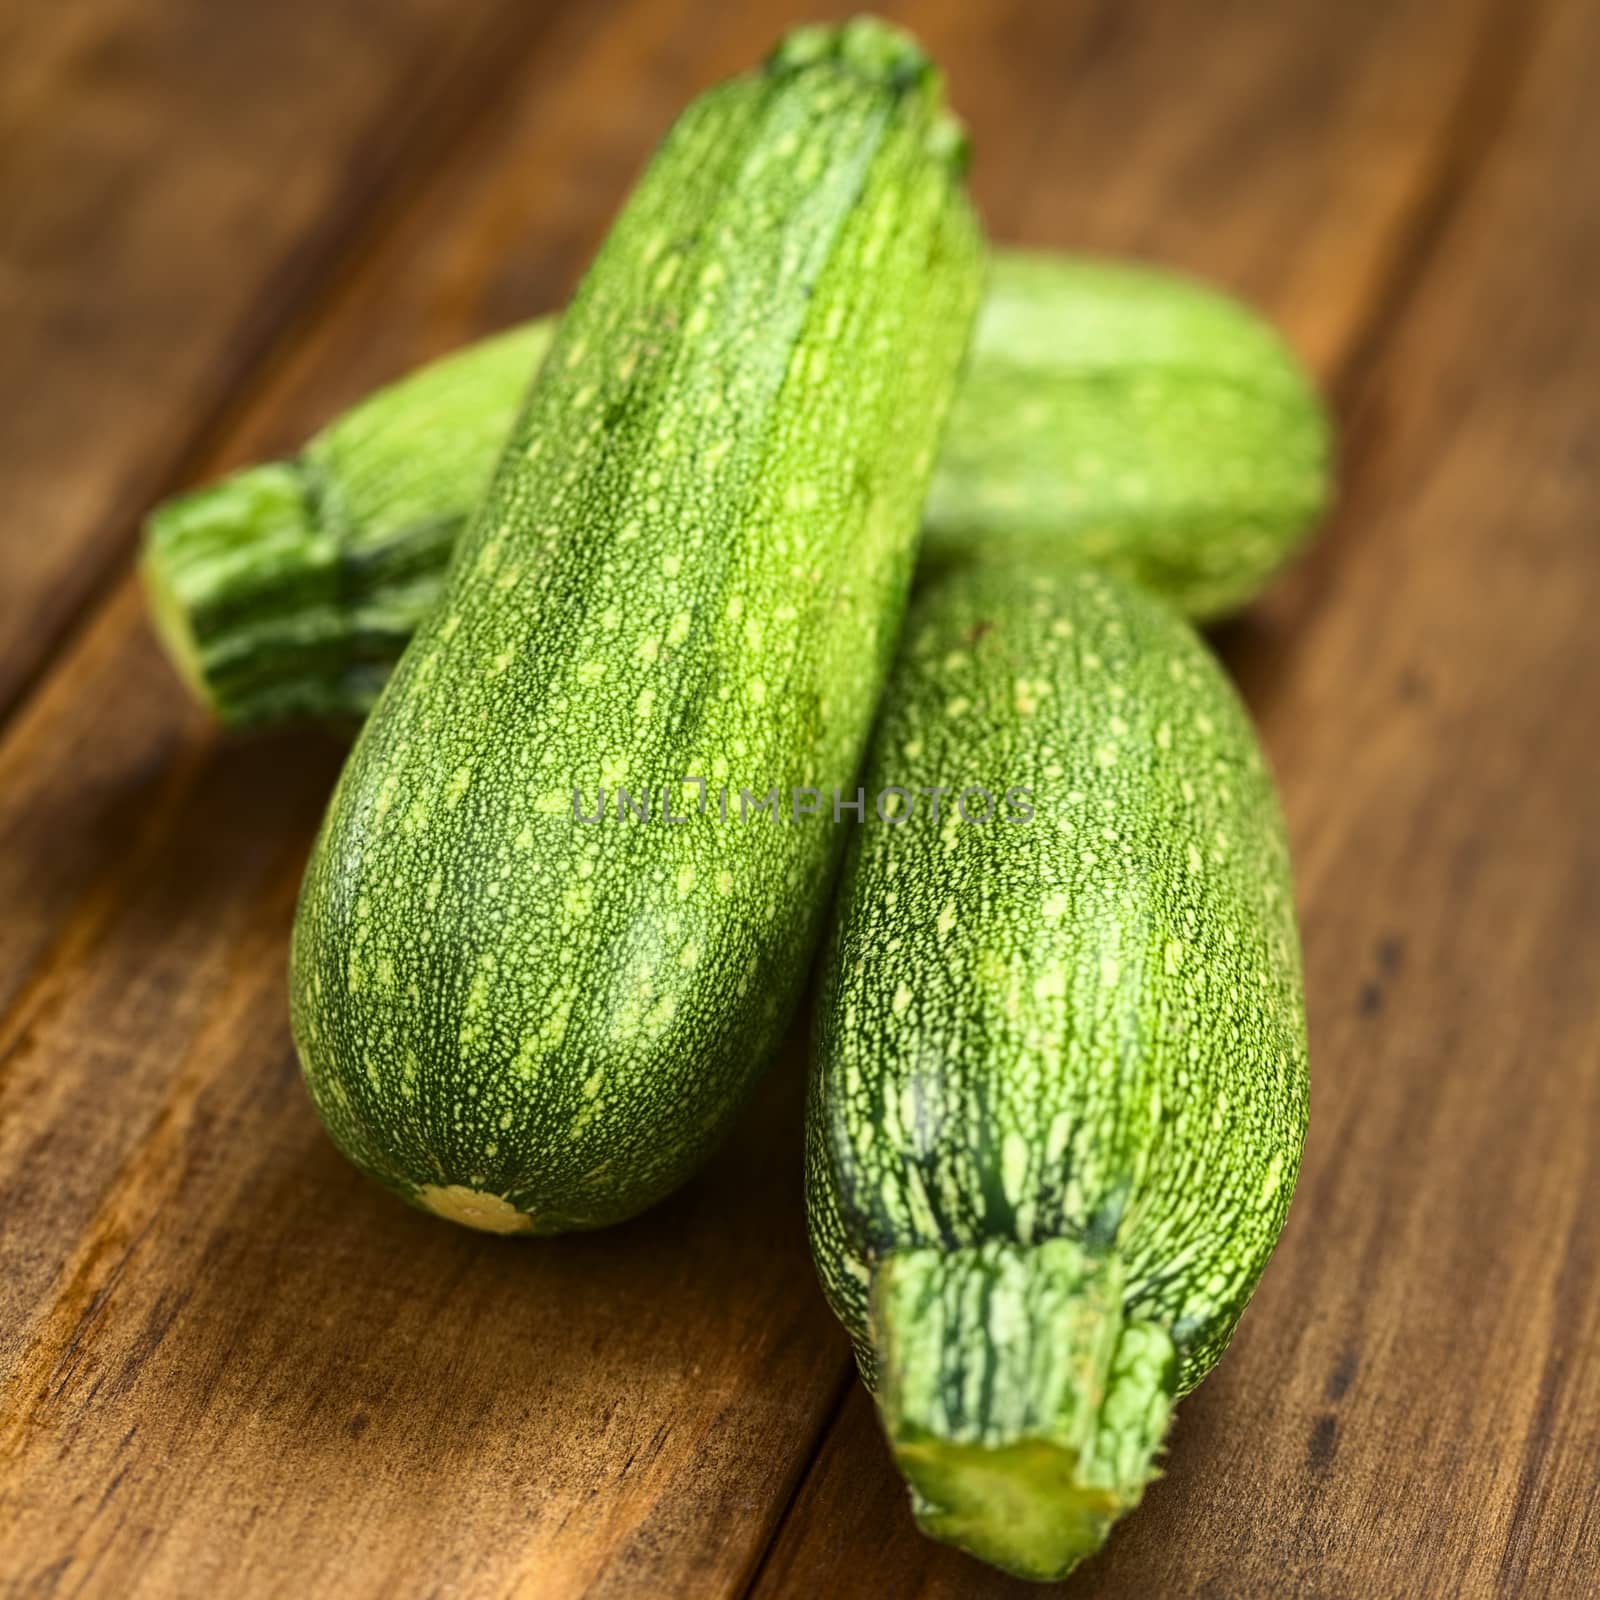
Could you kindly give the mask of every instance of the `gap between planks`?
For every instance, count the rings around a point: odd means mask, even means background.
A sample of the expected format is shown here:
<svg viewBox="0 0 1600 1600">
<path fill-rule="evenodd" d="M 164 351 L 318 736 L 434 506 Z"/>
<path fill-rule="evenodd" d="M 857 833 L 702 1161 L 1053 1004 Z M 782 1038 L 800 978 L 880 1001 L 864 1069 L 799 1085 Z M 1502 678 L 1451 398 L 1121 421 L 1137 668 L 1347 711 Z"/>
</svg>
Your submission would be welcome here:
<svg viewBox="0 0 1600 1600">
<path fill-rule="evenodd" d="M 1335 507 L 1349 499 L 1372 441 L 1362 422 L 1365 402 L 1377 385 L 1390 344 L 1446 245 L 1448 233 L 1510 114 L 1544 14 L 1545 0 L 1497 0 L 1483 23 L 1471 63 L 1441 139 L 1439 153 L 1413 207 L 1401 220 L 1392 254 L 1328 379 L 1328 391 L 1339 426 Z M 1303 631 L 1322 607 L 1329 571 L 1361 541 L 1358 529 L 1348 517 L 1329 524 L 1270 597 L 1276 634 Z M 1247 615 L 1231 627 L 1222 654 L 1231 673 L 1252 703 L 1263 689 Z"/>
<path fill-rule="evenodd" d="M 289 360 L 388 234 L 401 225 L 410 208 L 409 194 L 421 194 L 432 174 L 445 167 L 507 101 L 563 15 L 585 0 L 552 0 L 541 6 L 511 5 L 495 13 L 470 57 L 431 89 L 408 98 L 397 85 L 393 124 L 379 118 L 366 143 L 382 138 L 385 152 L 372 166 L 353 175 L 345 190 L 266 282 L 262 308 L 232 342 L 237 354 L 222 357 L 213 385 L 214 401 L 202 408 L 199 422 L 173 448 L 170 463 L 157 482 L 157 501 L 178 491 L 204 469 L 257 396 Z M 128 538 L 109 541 L 100 568 L 0 705 L 0 739 L 28 707 L 58 663 L 89 628 L 134 566 L 145 506 L 122 505 L 113 520 L 131 526 Z"/>
<path fill-rule="evenodd" d="M 1363 314 L 1356 319 L 1329 381 L 1330 396 L 1341 423 L 1349 428 L 1381 376 L 1388 346 L 1439 258 L 1446 253 L 1451 228 L 1510 115 L 1543 14 L 1540 0 L 1499 0 L 1482 26 L 1472 62 L 1440 142 L 1439 155 L 1423 183 L 1414 206 L 1403 217 L 1392 254 Z M 754 1597 L 785 1530 L 841 1422 L 856 1376 L 850 1361 L 825 1421 L 777 1515 L 738 1600 Z M 1355 540 L 1351 529 L 1340 538 L 1324 535 L 1294 573 L 1291 625 L 1299 632 L 1319 608 L 1317 597 L 1327 591 L 1322 578 L 1331 560 L 1345 557 Z M 1361 475 L 1364 452 L 1360 430 L 1353 430 L 1351 449 L 1342 457 L 1341 488 L 1345 491 Z M 1242 648 L 1224 650 L 1231 674 L 1248 678 L 1251 654 L 1246 640 Z"/>
<path fill-rule="evenodd" d="M 1514 63 L 1501 57 L 1499 45 L 1510 34 L 1520 45 L 1527 33 L 1513 26 L 1514 7 L 1502 6 L 1486 28 L 1438 158 L 1420 186 L 1421 198 L 1394 230 L 1399 239 L 1364 316 L 1356 318 L 1333 384 L 1342 413 L 1358 404 L 1392 331 L 1410 305 L 1461 196 L 1465 193 L 1513 92 Z M 404 213 L 404 207 L 384 208 L 383 201 L 404 162 L 395 162 L 384 177 L 367 187 L 367 203 L 359 215 L 337 214 L 334 238 L 321 250 L 322 276 L 268 334 L 263 335 L 256 356 L 241 363 L 252 382 L 222 402 L 195 434 L 173 479 L 179 480 L 224 439 L 239 414 L 337 296 L 339 290 Z M 834 1430 L 854 1377 L 845 1363 L 837 1395 L 745 1585 L 745 1593 L 757 1583 L 805 1483 Z M 48 660 L 105 604 L 110 577 L 95 589 L 59 636 Z M 477 119 L 466 114 L 457 141 L 467 140 Z M 113 577 L 126 571 L 126 559 L 110 563 Z M 506 69 L 509 85 L 515 68 Z"/>
</svg>

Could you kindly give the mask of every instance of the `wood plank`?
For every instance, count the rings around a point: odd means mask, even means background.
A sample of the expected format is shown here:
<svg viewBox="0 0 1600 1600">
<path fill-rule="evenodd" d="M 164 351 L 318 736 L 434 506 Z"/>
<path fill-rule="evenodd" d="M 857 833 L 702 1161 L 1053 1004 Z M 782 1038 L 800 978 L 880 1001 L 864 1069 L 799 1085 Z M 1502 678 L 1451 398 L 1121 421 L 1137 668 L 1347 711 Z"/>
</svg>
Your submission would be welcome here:
<svg viewBox="0 0 1600 1600">
<path fill-rule="evenodd" d="M 597 1239 L 521 1249 L 428 1224 L 361 1184 L 329 1149 L 297 1084 L 282 1011 L 282 943 L 299 866 L 338 754 L 325 739 L 217 742 L 162 674 L 130 585 L 111 596 L 0 746 L 0 901 L 18 910 L 0 929 L 0 1111 L 0 1350 L 15 1368 L 0 1459 L 0 1516 L 22 1520 L 0 1573 L 119 1593 L 173 1587 L 183 1562 L 245 1594 L 328 1581 L 338 1536 L 358 1542 L 338 1573 L 350 1589 L 733 1594 L 751 1571 L 845 1379 L 843 1343 L 822 1309 L 799 1243 L 795 1108 L 781 1076 L 715 1171 L 652 1217 Z M 1157 253 L 1255 291 L 1329 372 L 1358 341 L 1438 171 L 1481 13 L 1429 5 L 1230 10 L 1230 49 L 1255 57 L 1253 74 L 1218 61 L 1210 28 L 1171 8 L 977 8 L 936 0 L 910 10 L 983 138 L 978 187 L 994 226 L 1037 241 Z M 698 86 L 757 55 L 779 24 L 765 7 L 732 14 L 708 0 L 566 12 L 504 105 L 380 238 L 206 464 L 212 468 L 285 444 L 374 381 L 461 337 L 559 300 L 670 113 Z M 1347 194 L 1349 164 L 1380 162 L 1382 178 Z M 1281 125 L 1287 83 L 1318 113 Z M 1180 135 L 1129 106 L 1179 107 Z M 1340 230 L 1311 227 L 1320 199 L 1345 217 Z"/>
<path fill-rule="evenodd" d="M 9 409 L 0 449 L 11 535 L 0 549 L 0 715 L 25 686 L 131 539 L 136 516 L 190 458 L 216 412 L 374 208 L 430 160 L 429 141 L 446 143 L 492 91 L 550 10 L 502 0 L 284 0 L 269 6 L 226 0 L 82 0 L 74 5 L 20 6 L 8 18 L 0 78 L 0 318 L 5 327 Z"/>
<path fill-rule="evenodd" d="M 30 924 L 43 942 L 8 941 L 25 981 L 7 1020 L 0 1149 L 9 1232 L 0 1331 L 13 1356 L 1 1520 L 17 1530 L 14 1580 L 164 1591 L 219 1580 L 267 1593 L 339 1579 L 354 1560 L 371 1588 L 449 1581 L 547 1594 L 669 1591 L 693 1571 L 722 1591 L 740 1587 L 825 1411 L 839 1368 L 831 1323 L 810 1283 L 798 1208 L 797 1071 L 776 1074 L 744 1135 L 690 1194 L 602 1240 L 513 1252 L 407 1214 L 346 1170 L 308 1113 L 283 1021 L 282 952 L 298 869 L 338 753 L 328 740 L 218 746 L 163 679 L 132 587 L 123 588 L 13 731 L 1 868 L 22 905 L 76 905 L 70 919 Z M 522 90 L 548 138 L 651 79 L 661 65 L 574 21 L 560 66 L 532 71 Z M 646 52 L 706 9 L 639 7 L 632 43 Z M 97 1478 L 76 1506 L 60 1474 L 62 1446 Z M 436 320 L 408 330 L 419 344 L 455 307 L 448 270 L 437 277 Z M 62 807 L 83 851 L 41 850 Z M 359 1309 L 346 1331 L 360 1356 L 328 1338 L 346 1298 Z M 553 214 L 550 237 L 596 221 L 587 210 Z M 351 1495 L 360 1494 L 370 1534 L 351 1549 Z M 116 820 L 131 812 L 144 826 L 121 858 Z M 79 762 L 88 795 L 75 805 L 67 769 Z M 357 1448 L 377 1453 L 357 1480 L 347 1470 Z M 343 1225 L 361 1270 L 339 1266 Z M 636 131 L 628 168 L 661 129 Z M 522 184 L 526 165 L 498 168 L 501 186 Z M 357 1209 L 328 1232 L 346 1190 Z M 59 875 L 42 857 L 77 858 Z"/>
<path fill-rule="evenodd" d="M 151 964 L 131 987 L 108 966 L 89 987 L 103 1030 L 79 1043 L 84 1069 L 166 1079 L 148 1105 L 122 1095 L 105 1116 L 139 1114 L 145 1136 L 110 1182 L 36 1347 L 22 1363 L 28 1389 L 0 1446 L 11 1458 L 2 1508 L 16 1583 L 118 1593 L 414 1592 L 673 1593 L 696 1571 L 716 1593 L 736 1587 L 751 1563 L 750 1529 L 790 1491 L 799 1459 L 771 1442 L 814 1430 L 813 1396 L 833 1381 L 836 1364 L 825 1308 L 791 1288 L 809 1269 L 794 1194 L 801 1062 L 785 1062 L 727 1150 L 694 1187 L 630 1226 L 525 1250 L 439 1226 L 385 1197 L 342 1162 L 308 1114 L 284 1031 L 281 959 L 296 875 L 264 856 L 256 864 L 257 896 L 237 898 L 226 921 L 173 877 L 174 859 L 154 864 L 126 917 L 143 934 Z M 161 1047 L 174 970 L 220 935 L 226 953 L 200 962 L 209 992 L 203 1016 L 186 1018 L 186 1049 L 164 1064 L 142 1058 Z M 195 828 L 213 803 L 254 825 L 248 794 L 264 792 L 260 769 L 215 773 L 179 821 Z M 60 1137 L 36 1155 L 39 1168 L 83 1154 Z M 308 761 L 303 788 L 312 805 L 325 770 Z M 142 1041 L 132 1064 L 119 1038 Z"/>
<path fill-rule="evenodd" d="M 1590 89 L 1600 65 L 1600 11 L 1574 2 L 1550 13 L 1506 131 L 1362 397 L 1350 440 L 1346 506 L 1320 596 L 1289 638 L 1247 637 L 1237 656 L 1282 782 L 1298 864 L 1312 1030 L 1313 1118 L 1301 1186 L 1282 1246 L 1223 1366 L 1180 1410 L 1165 1480 L 1066 1591 L 1076 1595 L 1580 1595 L 1600 1586 L 1594 1463 L 1600 1456 L 1600 1040 L 1600 842 L 1594 829 L 1600 750 L 1580 729 L 1600 699 L 1600 564 L 1593 533 L 1600 516 L 1600 306 L 1600 215 L 1569 183 L 1600 163 L 1600 122 Z M 968 1597 L 1028 1592 L 916 1537 L 864 1395 L 852 1397 L 800 1495 L 755 1595 L 803 1594 L 849 1552 L 852 1593 Z"/>
</svg>

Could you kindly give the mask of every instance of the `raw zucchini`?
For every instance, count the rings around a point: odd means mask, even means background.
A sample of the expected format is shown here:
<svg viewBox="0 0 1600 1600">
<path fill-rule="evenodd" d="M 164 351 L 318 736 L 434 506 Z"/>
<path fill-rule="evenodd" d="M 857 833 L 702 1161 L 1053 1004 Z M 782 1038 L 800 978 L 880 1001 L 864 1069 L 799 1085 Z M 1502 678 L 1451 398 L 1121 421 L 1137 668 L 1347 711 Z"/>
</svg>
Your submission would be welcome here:
<svg viewBox="0 0 1600 1600">
<path fill-rule="evenodd" d="M 548 318 L 479 342 L 374 393 L 317 434 L 295 460 L 257 465 L 158 507 L 148 520 L 142 566 L 158 634 L 186 683 L 220 720 L 231 726 L 359 718 L 367 713 L 413 633 L 439 598 L 450 556 L 472 509 L 481 501 L 516 413 L 555 330 Z"/>
<path fill-rule="evenodd" d="M 830 1302 L 850 1333 L 922 1528 L 1016 1574 L 1056 1578 L 1100 1545 L 1114 1519 L 1141 1498 L 1175 1399 L 1201 1380 L 1220 1356 L 1279 1235 L 1297 1173 L 1307 1116 L 1307 1063 L 1298 946 L 1284 836 L 1270 778 L 1233 688 L 1192 630 L 1160 602 L 1090 568 L 995 562 L 929 584 L 912 607 L 865 775 L 868 792 L 905 791 L 894 823 L 868 821 L 851 842 L 823 979 L 807 1127 L 808 1212 L 814 1255 Z"/>
<path fill-rule="evenodd" d="M 1248 603 L 1293 553 L 1327 506 L 1331 439 L 1324 410 L 1303 369 L 1274 329 L 1240 303 L 1178 276 L 1115 263 L 1015 253 L 996 257 L 967 372 L 952 409 L 945 444 L 925 512 L 924 567 L 1002 553 L 1081 558 L 1156 592 L 1196 621 L 1214 618 Z"/>
<path fill-rule="evenodd" d="M 455 553 L 444 593 L 407 648 L 347 761 L 304 876 L 290 960 L 293 1030 L 312 1097 L 338 1146 L 362 1169 L 426 1210 L 489 1231 L 544 1232 L 602 1225 L 635 1213 L 680 1182 L 719 1138 L 785 1023 L 809 961 L 843 829 L 758 812 L 738 822 L 741 795 L 847 784 L 860 758 L 899 624 L 928 476 L 979 296 L 982 244 L 960 182 L 964 146 L 928 59 L 898 30 L 863 20 L 790 34 L 761 73 L 730 81 L 690 105 L 650 164 L 575 296 L 511 435 L 487 498 Z"/>
<path fill-rule="evenodd" d="M 1152 588 L 1197 618 L 1248 603 L 1297 547 L 1324 509 L 1328 491 L 1328 429 L 1307 376 L 1272 327 L 1236 302 L 1185 279 L 1135 266 L 1001 249 L 990 256 L 989 285 L 925 510 L 925 553 L 930 566 L 993 550 L 1073 551 Z M 361 403 L 314 438 L 296 461 L 258 466 L 161 506 L 149 519 L 143 568 L 163 637 L 186 678 L 223 721 L 235 726 L 304 717 L 361 718 L 442 583 L 449 548 L 484 489 L 524 392 L 554 330 L 547 318 L 439 360 Z"/>
</svg>

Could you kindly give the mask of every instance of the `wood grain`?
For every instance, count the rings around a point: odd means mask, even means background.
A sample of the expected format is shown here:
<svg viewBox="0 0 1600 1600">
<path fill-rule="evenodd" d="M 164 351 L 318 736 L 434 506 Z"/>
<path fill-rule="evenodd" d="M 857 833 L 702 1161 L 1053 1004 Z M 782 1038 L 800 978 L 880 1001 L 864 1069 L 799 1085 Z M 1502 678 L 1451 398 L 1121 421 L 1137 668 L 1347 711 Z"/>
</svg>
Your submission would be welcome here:
<svg viewBox="0 0 1600 1600">
<path fill-rule="evenodd" d="M 270 6 L 178 0 L 77 0 L 76 4 L 7 6 L 0 130 L 0 319 L 5 324 L 8 413 L 0 444 L 10 535 L 0 599 L 0 716 L 27 684 L 106 571 L 109 556 L 130 546 L 135 519 L 191 457 L 244 371 L 261 358 L 385 196 L 414 175 L 496 83 L 502 60 L 536 34 L 551 6 L 489 0 L 281 0 Z"/>
<path fill-rule="evenodd" d="M 1566 181 L 1600 161 L 1600 121 L 1584 87 L 1600 67 L 1600 14 L 1575 4 L 1549 14 L 1513 112 L 1363 394 L 1348 446 L 1347 502 L 1314 605 L 1274 647 L 1248 635 L 1235 655 L 1283 785 L 1298 865 L 1312 1027 L 1313 1119 L 1301 1185 L 1283 1244 L 1223 1366 L 1180 1410 L 1166 1478 L 1068 1591 L 1080 1595 L 1589 1595 L 1600 1592 L 1600 1522 L 1592 1489 L 1600 1445 L 1600 1054 L 1599 748 L 1582 730 L 1599 701 L 1600 417 L 1594 376 L 1600 369 L 1600 216 Z M 902 1495 L 863 1397 L 851 1397 L 806 1484 L 755 1594 L 803 1593 L 848 1557 L 851 1582 L 834 1593 L 959 1596 L 1024 1592 L 917 1538 L 897 1509 Z"/>
<path fill-rule="evenodd" d="M 899 8 L 941 57 L 981 144 L 976 186 L 997 235 L 1159 256 L 1253 294 L 1353 401 L 1350 502 L 1324 557 L 1227 643 L 1283 775 L 1301 868 L 1317 1082 L 1307 1176 L 1282 1259 L 1221 1374 L 1185 1405 L 1168 1474 L 1080 1592 L 1385 1594 L 1409 1576 L 1449 1593 L 1454 1540 L 1475 1583 L 1490 1552 L 1535 1593 L 1594 1533 L 1580 1482 L 1596 1278 L 1582 1245 L 1574 1146 L 1595 1077 L 1579 1076 L 1594 966 L 1592 841 L 1554 873 L 1542 842 L 1574 830 L 1591 757 L 1559 742 L 1562 694 L 1593 696 L 1596 659 L 1574 629 L 1586 603 L 1573 530 L 1594 522 L 1594 440 L 1573 430 L 1551 462 L 1535 415 L 1576 431 L 1594 338 L 1552 339 L 1561 301 L 1528 303 L 1544 272 L 1593 273 L 1593 215 L 1564 216 L 1546 159 L 1593 163 L 1594 124 L 1576 87 L 1594 44 L 1569 7 L 1541 46 L 1508 143 L 1490 142 L 1520 33 L 1486 4 L 986 6 L 933 0 Z M 298 870 L 340 751 L 325 737 L 218 742 L 163 672 L 130 582 L 116 583 L 0 742 L 0 1361 L 0 1581 L 34 1592 L 695 1594 L 1005 1593 L 1004 1585 L 917 1538 L 804 1257 L 796 1175 L 795 1060 L 780 1068 L 724 1156 L 679 1198 L 624 1230 L 527 1249 L 439 1227 L 369 1189 L 331 1151 L 299 1087 L 283 1014 L 283 947 Z M 414 184 L 378 188 L 358 219 L 329 202 L 338 241 L 284 298 L 283 339 L 224 417 L 196 471 L 285 447 L 365 388 L 430 353 L 563 298 L 644 154 L 688 94 L 756 57 L 793 10 L 692 0 L 612 0 L 555 12 L 521 59 L 460 67 L 449 96 L 458 134 Z M 216 382 L 240 302 L 199 299 L 180 361 Z M 125 465 L 81 448 L 69 465 L 126 514 Z M 1537 1062 L 1571 1093 L 1509 1103 Z M 1491 380 L 1470 316 L 1503 329 Z M 1402 1573 L 1376 1558 L 1413 1546 L 1434 1564 Z M 1525 1171 L 1530 1139 L 1551 1139 L 1560 1164 Z M 1500 604 L 1515 596 L 1540 623 L 1516 636 Z M 1452 1490 L 1456 1524 L 1421 1521 Z M 1469 909 L 1506 947 L 1461 930 Z M 1575 1336 L 1548 1342 L 1559 1300 Z"/>
</svg>

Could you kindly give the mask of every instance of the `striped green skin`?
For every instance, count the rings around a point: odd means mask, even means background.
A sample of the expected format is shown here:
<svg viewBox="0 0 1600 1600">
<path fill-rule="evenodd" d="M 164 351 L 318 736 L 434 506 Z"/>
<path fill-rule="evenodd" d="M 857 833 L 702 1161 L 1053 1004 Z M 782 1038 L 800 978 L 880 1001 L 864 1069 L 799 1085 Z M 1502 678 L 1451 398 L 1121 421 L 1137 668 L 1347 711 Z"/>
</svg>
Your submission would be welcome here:
<svg viewBox="0 0 1600 1600">
<path fill-rule="evenodd" d="M 1147 1482 L 1173 1398 L 1200 1381 L 1220 1356 L 1279 1234 L 1296 1177 L 1307 1117 L 1307 1063 L 1297 935 L 1280 809 L 1244 711 L 1213 658 L 1183 620 L 1132 586 L 1082 566 L 998 561 L 948 575 L 918 595 L 886 693 L 865 786 L 947 790 L 937 825 L 926 800 L 902 825 L 865 825 L 850 845 L 821 992 L 807 1131 L 808 1211 L 814 1255 L 830 1302 L 850 1332 L 926 1529 L 1027 1577 L 1058 1576 L 1095 1547 Z M 1032 821 L 1003 803 L 988 824 L 961 822 L 955 792 L 968 786 L 1031 791 Z"/>
<path fill-rule="evenodd" d="M 554 334 L 554 321 L 542 321 L 479 342 L 374 393 L 317 434 L 295 460 L 248 467 L 212 486 L 168 501 L 149 518 L 142 565 L 155 619 L 169 654 L 194 692 L 229 726 L 365 717 L 407 643 L 440 596 L 449 559 L 472 508 L 482 499 L 521 400 Z"/>
<path fill-rule="evenodd" d="M 685 1178 L 723 1132 L 791 1011 L 818 929 L 841 829 L 696 814 L 693 776 L 738 793 L 847 783 L 859 762 L 904 605 L 920 505 L 980 291 L 982 244 L 960 184 L 961 142 L 931 68 L 903 34 L 869 21 L 791 35 L 764 73 L 728 82 L 688 107 L 642 177 L 565 316 L 481 509 L 456 554 L 445 596 L 410 644 L 345 765 L 303 882 L 291 956 L 292 1025 L 310 1092 L 336 1143 L 364 1171 L 435 1213 L 494 1231 L 547 1232 L 604 1225 L 639 1211 Z M 576 787 L 592 814 L 596 787 L 652 792 L 650 821 L 579 822 Z M 685 825 L 661 820 L 663 797 Z"/>
<path fill-rule="evenodd" d="M 1214 616 L 1250 601 L 1313 528 L 1327 503 L 1329 440 L 1324 412 L 1303 370 L 1273 329 L 1243 306 L 1188 280 L 1125 264 L 999 249 L 990 254 L 988 287 L 925 510 L 927 568 L 996 550 L 1075 551 L 1154 590 L 1197 618 Z M 230 726 L 304 717 L 360 720 L 441 586 L 449 548 L 481 495 L 555 324 L 547 318 L 442 359 L 364 401 L 319 434 L 297 461 L 258 466 L 160 506 L 148 521 L 144 573 L 169 649 L 202 699 Z"/>
</svg>

